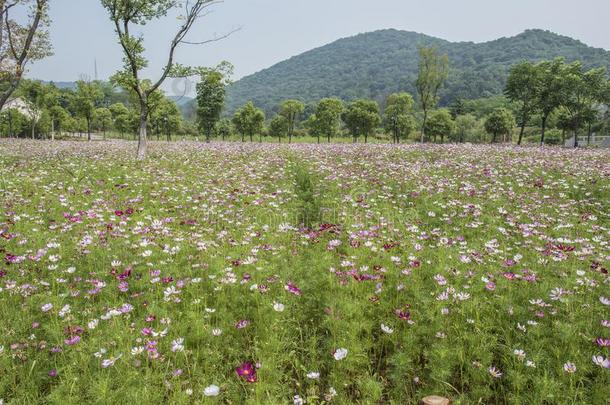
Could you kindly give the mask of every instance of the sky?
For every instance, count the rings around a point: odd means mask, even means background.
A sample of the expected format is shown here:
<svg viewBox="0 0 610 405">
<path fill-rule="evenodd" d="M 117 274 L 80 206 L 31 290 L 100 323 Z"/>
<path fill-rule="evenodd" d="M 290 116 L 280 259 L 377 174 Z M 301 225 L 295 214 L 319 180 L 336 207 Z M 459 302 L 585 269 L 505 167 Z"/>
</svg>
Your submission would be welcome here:
<svg viewBox="0 0 610 405">
<path fill-rule="evenodd" d="M 515 35 L 529 28 L 546 29 L 578 39 L 589 45 L 610 50 L 610 24 L 606 23 L 610 12 L 610 0 L 315 0 L 227 0 L 213 8 L 212 13 L 199 21 L 187 38 L 191 41 L 201 41 L 219 36 L 236 28 L 241 29 L 226 39 L 201 46 L 183 45 L 177 53 L 177 61 L 186 65 L 213 66 L 225 59 L 235 66 L 235 79 L 251 74 L 290 57 L 345 37 L 380 29 L 391 28 L 418 32 L 452 41 L 482 42 Z M 30 66 L 29 77 L 45 80 L 73 81 L 83 77 L 94 78 L 96 61 L 99 79 L 106 79 L 122 65 L 122 55 L 111 23 L 99 0 L 51 0 L 51 37 L 55 55 Z M 143 33 L 150 65 L 145 74 L 153 79 L 158 76 L 165 62 L 169 43 L 180 23 L 173 14 L 136 31 Z M 178 83 L 168 83 L 165 87 L 170 93 L 180 91 Z"/>
</svg>

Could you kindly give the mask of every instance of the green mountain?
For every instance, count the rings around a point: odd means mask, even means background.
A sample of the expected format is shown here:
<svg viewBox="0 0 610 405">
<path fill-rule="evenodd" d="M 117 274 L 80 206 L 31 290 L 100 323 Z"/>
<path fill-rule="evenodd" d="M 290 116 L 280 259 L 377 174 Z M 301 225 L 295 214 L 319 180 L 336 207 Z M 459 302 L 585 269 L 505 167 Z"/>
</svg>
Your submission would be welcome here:
<svg viewBox="0 0 610 405">
<path fill-rule="evenodd" d="M 588 46 L 580 41 L 544 30 L 528 30 L 516 36 L 483 43 L 463 42 L 451 42 L 417 33 L 390 29 L 366 33 L 342 39 L 294 57 L 238 81 L 229 88 L 226 111 L 230 113 L 250 100 L 269 113 L 276 110 L 282 100 L 293 98 L 307 102 L 315 102 L 322 98 L 334 96 L 348 101 L 362 97 L 371 98 L 381 102 L 392 92 L 405 91 L 415 94 L 414 84 L 418 69 L 418 46 L 435 46 L 450 59 L 451 71 L 447 84 L 441 95 L 441 105 L 446 105 L 458 97 L 473 99 L 501 94 L 510 66 L 523 60 L 537 61 L 563 56 L 567 61 L 582 60 L 586 67 L 610 66 L 610 52 Z"/>
</svg>

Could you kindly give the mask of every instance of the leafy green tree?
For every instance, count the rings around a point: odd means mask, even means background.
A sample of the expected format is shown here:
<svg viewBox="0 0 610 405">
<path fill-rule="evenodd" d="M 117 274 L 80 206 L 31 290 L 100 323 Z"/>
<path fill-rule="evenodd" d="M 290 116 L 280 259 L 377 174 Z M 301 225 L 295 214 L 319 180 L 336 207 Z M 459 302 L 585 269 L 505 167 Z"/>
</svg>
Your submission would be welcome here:
<svg viewBox="0 0 610 405">
<path fill-rule="evenodd" d="M 297 100 L 286 100 L 281 104 L 280 109 L 280 115 L 286 118 L 287 126 L 287 132 L 289 140 L 290 144 L 294 133 L 294 130 L 300 114 L 304 111 L 305 105 L 301 102 Z"/>
<path fill-rule="evenodd" d="M 512 67 L 508 77 L 504 92 L 508 99 L 518 106 L 518 124 L 520 128 L 519 136 L 517 144 L 521 145 L 522 140 L 525 129 L 532 115 L 536 112 L 541 86 L 541 70 L 537 66 L 530 62 L 524 61 Z"/>
<path fill-rule="evenodd" d="M 453 133 L 452 140 L 459 143 L 464 143 L 471 135 L 473 130 L 477 125 L 477 121 L 476 117 L 471 114 L 466 114 L 464 115 L 459 115 L 455 118 L 454 123 L 454 129 Z"/>
<path fill-rule="evenodd" d="M 416 123 L 412 115 L 412 110 L 414 103 L 412 96 L 407 93 L 396 93 L 390 95 L 387 99 L 383 122 L 386 132 L 392 134 L 394 143 L 399 143 L 401 138 L 407 138 L 408 136 L 415 128 Z"/>
<path fill-rule="evenodd" d="M 73 98 L 74 108 L 78 115 L 86 120 L 86 124 L 87 139 L 91 142 L 91 126 L 94 116 L 95 110 L 103 98 L 103 94 L 99 85 L 97 82 L 87 82 L 83 80 L 78 80 L 77 85 L 74 100 Z"/>
<path fill-rule="evenodd" d="M 180 44 L 196 44 L 185 39 L 187 35 L 197 20 L 205 15 L 209 7 L 218 3 L 216 0 L 195 0 L 184 3 L 173 0 L 101 0 L 102 6 L 107 10 L 114 27 L 124 54 L 124 64 L 123 69 L 115 74 L 114 79 L 124 88 L 132 90 L 137 95 L 139 111 L 139 130 L 137 158 L 142 159 L 146 157 L 147 149 L 147 131 L 150 108 L 149 96 L 159 89 L 167 77 L 181 77 L 193 75 L 195 70 L 175 64 L 174 60 L 175 52 Z M 144 55 L 143 37 L 133 33 L 134 26 L 139 27 L 144 26 L 148 23 L 166 16 L 170 10 L 179 8 L 184 12 L 180 18 L 181 24 L 170 43 L 167 58 L 161 75 L 155 82 L 148 82 L 141 79 L 142 70 L 148 66 L 148 62 Z"/>
<path fill-rule="evenodd" d="M 230 136 L 233 132 L 233 126 L 230 120 L 225 118 L 218 121 L 215 126 L 215 132 L 219 137 L 220 135 L 223 141 L 224 141 L 226 137 Z"/>
<path fill-rule="evenodd" d="M 332 137 L 336 136 L 339 130 L 341 122 L 341 115 L 344 109 L 343 103 L 341 100 L 334 98 L 324 98 L 318 103 L 315 114 L 315 130 L 317 130 L 318 140 L 320 135 L 325 135 L 327 138 L 329 144 Z"/>
<path fill-rule="evenodd" d="M 109 109 L 104 107 L 100 107 L 95 110 L 93 115 L 95 125 L 97 129 L 102 131 L 104 141 L 106 138 L 106 131 L 112 124 L 112 114 Z"/>
<path fill-rule="evenodd" d="M 419 97 L 420 105 L 423 111 L 423 120 L 421 134 L 421 141 L 423 144 L 425 137 L 425 131 L 428 114 L 430 110 L 435 108 L 439 100 L 439 91 L 447 79 L 449 70 L 449 61 L 447 55 L 439 55 L 438 50 L 432 47 L 431 48 L 421 47 L 419 50 L 419 71 L 416 83 L 416 87 Z"/>
<path fill-rule="evenodd" d="M 591 121 L 594 114 L 592 110 L 594 105 L 602 103 L 606 100 L 606 94 L 608 83 L 606 76 L 606 68 L 600 68 L 594 69 L 584 72 L 581 62 L 574 62 L 566 67 L 563 77 L 564 85 L 563 99 L 562 104 L 570 115 L 574 130 L 574 147 L 578 147 L 578 131 L 584 123 Z"/>
<path fill-rule="evenodd" d="M 441 143 L 444 143 L 444 139 L 445 135 L 450 136 L 451 132 L 453 131 L 454 125 L 451 115 L 449 111 L 445 109 L 441 109 L 435 111 L 431 113 L 430 117 L 427 121 L 425 130 L 427 136 L 432 136 L 435 144 L 438 136 L 440 136 L 441 140 Z"/>
<path fill-rule="evenodd" d="M 375 130 L 379 125 L 381 121 L 378 104 L 374 101 L 365 99 L 361 99 L 350 103 L 344 114 L 343 119 L 348 129 L 352 135 L 354 142 L 357 142 L 358 137 L 364 136 L 366 144 L 368 140 L 368 136 L 373 134 Z"/>
<path fill-rule="evenodd" d="M 54 105 L 48 110 L 50 115 L 52 127 L 51 132 L 52 140 L 54 140 L 56 130 L 60 135 L 62 131 L 64 126 L 64 125 L 70 116 L 69 112 L 60 105 Z"/>
<path fill-rule="evenodd" d="M 130 112 L 128 108 L 122 103 L 115 103 L 110 106 L 109 109 L 112 115 L 113 125 L 115 129 L 121 134 L 121 138 L 123 137 L 124 133 L 129 131 L 130 125 Z"/>
<path fill-rule="evenodd" d="M 204 133 L 206 137 L 208 143 L 217 123 L 220 119 L 221 113 L 225 103 L 226 87 L 227 81 L 222 71 L 218 70 L 210 70 L 201 74 L 201 81 L 196 85 L 197 95 L 197 115 L 199 127 Z"/>
<path fill-rule="evenodd" d="M 245 106 L 240 109 L 234 114 L 233 123 L 236 129 L 242 135 L 242 142 L 245 142 L 244 136 L 249 136 L 251 143 L 253 140 L 253 136 L 258 133 L 260 135 L 263 130 L 263 126 L 265 119 L 265 113 L 260 109 L 256 108 L 252 102 L 248 102 Z"/>
<path fill-rule="evenodd" d="M 536 65 L 538 72 L 539 87 L 537 92 L 536 109 L 541 113 L 541 132 L 540 145 L 544 144 L 545 133 L 549 116 L 560 106 L 562 105 L 564 88 L 565 83 L 564 78 L 564 73 L 566 68 L 563 59 L 559 58 L 552 61 L 543 61 Z"/>
<path fill-rule="evenodd" d="M 498 108 L 493 112 L 489 115 L 485 121 L 484 125 L 486 132 L 492 135 L 491 143 L 495 143 L 499 135 L 509 135 L 514 127 L 515 125 L 515 120 L 513 115 L 508 109 L 502 108 Z"/>
<path fill-rule="evenodd" d="M 453 101 L 449 107 L 450 112 L 453 119 L 455 120 L 458 116 L 467 114 L 468 112 L 467 104 L 466 104 L 464 99 L 460 97 L 459 97 Z"/>
<path fill-rule="evenodd" d="M 285 116 L 281 115 L 276 115 L 271 121 L 269 125 L 269 135 L 278 137 L 278 143 L 281 143 L 281 139 L 284 134 L 288 133 L 288 126 L 289 128 L 288 122 Z"/>
<path fill-rule="evenodd" d="M 18 87 L 29 62 L 42 59 L 52 54 L 48 31 L 48 18 L 49 0 L 10 1 L 0 0 L 0 110 Z M 16 16 L 27 14 L 31 4 L 31 11 L 28 17 L 28 22 L 24 25 L 18 23 L 16 19 L 11 16 L 14 11 Z"/>
<path fill-rule="evenodd" d="M 182 115 L 178 107 L 175 102 L 169 99 L 160 92 L 160 97 L 154 106 L 154 110 L 151 114 L 150 122 L 155 129 L 156 127 L 157 139 L 162 132 L 166 134 L 167 141 L 171 141 L 171 134 L 178 132 L 182 124 Z"/>
</svg>

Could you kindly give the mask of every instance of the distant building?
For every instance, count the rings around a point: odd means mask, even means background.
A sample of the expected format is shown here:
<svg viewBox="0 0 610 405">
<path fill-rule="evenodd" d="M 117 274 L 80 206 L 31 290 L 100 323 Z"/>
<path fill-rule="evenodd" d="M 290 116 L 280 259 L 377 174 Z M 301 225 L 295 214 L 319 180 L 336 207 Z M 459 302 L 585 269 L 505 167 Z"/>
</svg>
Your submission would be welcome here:
<svg viewBox="0 0 610 405">
<path fill-rule="evenodd" d="M 39 119 L 40 115 L 39 111 L 27 101 L 21 98 L 14 98 L 8 100 L 2 108 L 1 111 L 12 109 L 16 110 L 25 116 L 29 119 Z"/>
</svg>

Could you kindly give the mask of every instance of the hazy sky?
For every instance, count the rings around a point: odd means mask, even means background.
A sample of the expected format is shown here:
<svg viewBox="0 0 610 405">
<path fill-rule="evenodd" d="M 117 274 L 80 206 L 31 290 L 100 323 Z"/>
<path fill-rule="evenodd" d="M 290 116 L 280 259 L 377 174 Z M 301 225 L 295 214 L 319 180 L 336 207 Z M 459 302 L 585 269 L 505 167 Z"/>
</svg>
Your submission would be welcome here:
<svg viewBox="0 0 610 405">
<path fill-rule="evenodd" d="M 226 59 L 235 65 L 235 78 L 255 72 L 287 58 L 346 36 L 384 28 L 393 28 L 419 32 L 453 41 L 469 41 L 480 42 L 517 34 L 528 28 L 542 28 L 573 37 L 593 46 L 610 49 L 610 0 L 304 0 L 225 0 L 224 4 L 216 6 L 213 13 L 201 20 L 188 38 L 194 41 L 205 40 L 239 26 L 241 30 L 223 41 L 202 46 L 184 45 L 178 53 L 178 61 L 184 64 L 211 66 Z M 111 24 L 99 0 L 51 0 L 51 34 L 55 55 L 31 66 L 29 76 L 45 80 L 72 81 L 83 75 L 93 77 L 96 58 L 100 79 L 105 79 L 120 66 L 122 57 Z M 150 74 L 157 76 L 166 54 L 168 41 L 180 22 L 173 15 L 143 30 L 148 55 L 151 59 Z"/>
</svg>

